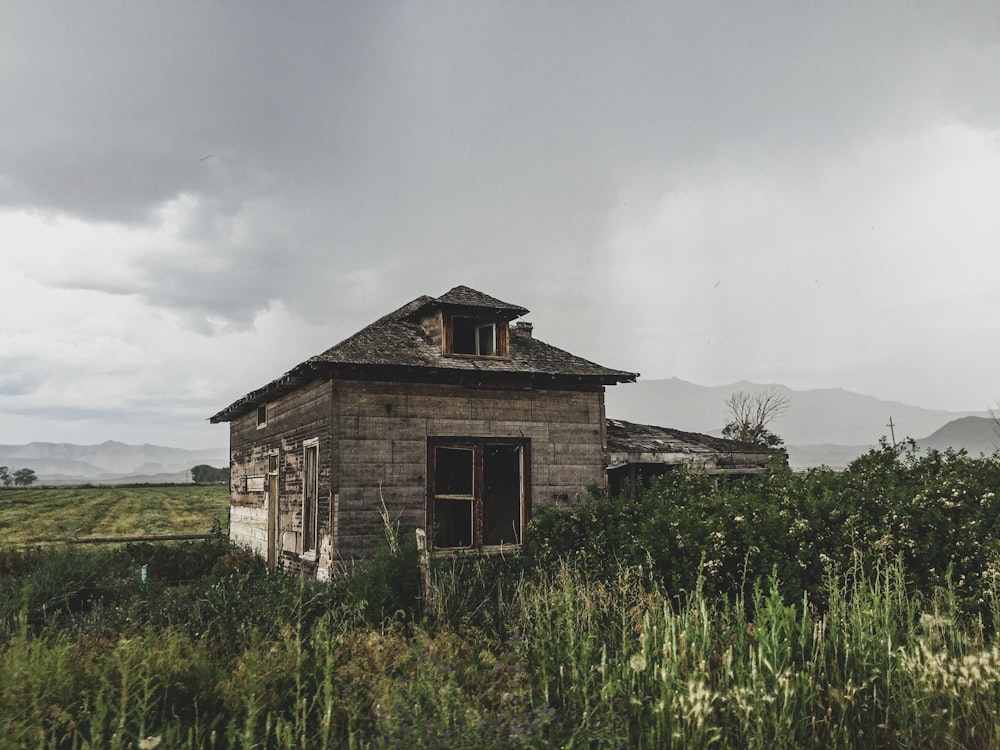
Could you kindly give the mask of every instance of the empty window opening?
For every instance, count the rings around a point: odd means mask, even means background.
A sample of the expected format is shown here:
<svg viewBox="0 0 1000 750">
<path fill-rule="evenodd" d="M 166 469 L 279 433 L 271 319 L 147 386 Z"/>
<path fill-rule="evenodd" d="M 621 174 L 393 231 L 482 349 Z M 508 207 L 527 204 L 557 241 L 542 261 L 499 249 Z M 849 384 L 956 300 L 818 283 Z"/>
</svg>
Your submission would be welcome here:
<svg viewBox="0 0 1000 750">
<path fill-rule="evenodd" d="M 257 408 L 257 427 L 262 427 L 266 425 L 267 421 L 267 405 L 262 405 Z"/>
<path fill-rule="evenodd" d="M 473 546 L 474 532 L 474 503 L 473 499 L 463 500 L 437 497 L 435 501 L 434 510 L 435 521 L 433 542 L 435 547 L 442 548 L 468 548 Z"/>
<path fill-rule="evenodd" d="M 302 554 L 317 550 L 318 532 L 318 484 L 319 480 L 318 461 L 318 444 L 304 446 L 303 481 L 302 543 Z"/>
<path fill-rule="evenodd" d="M 474 480 L 474 450 L 469 448 L 437 447 L 436 452 L 436 493 L 440 496 L 461 496 L 472 497 Z"/>
<path fill-rule="evenodd" d="M 433 542 L 435 546 L 451 548 L 471 547 L 474 539 L 474 450 L 469 448 L 439 447 L 435 449 L 434 498 L 433 516 L 435 520 Z"/>
<path fill-rule="evenodd" d="M 497 338 L 496 323 L 489 321 L 485 321 L 466 318 L 454 318 L 452 325 L 452 353 L 485 356 L 497 356 Z"/>
<path fill-rule="evenodd" d="M 527 450 L 527 441 L 497 443 L 484 441 L 469 441 L 464 445 L 436 445 L 431 448 L 430 455 L 433 466 L 430 472 L 431 482 L 428 513 L 433 531 L 431 537 L 433 546 L 438 549 L 480 548 L 520 544 L 527 513 L 525 454 Z"/>
<path fill-rule="evenodd" d="M 521 540 L 521 513 L 522 505 L 521 458 L 522 452 L 519 445 L 486 445 L 483 454 L 483 546 L 519 544 Z"/>
</svg>

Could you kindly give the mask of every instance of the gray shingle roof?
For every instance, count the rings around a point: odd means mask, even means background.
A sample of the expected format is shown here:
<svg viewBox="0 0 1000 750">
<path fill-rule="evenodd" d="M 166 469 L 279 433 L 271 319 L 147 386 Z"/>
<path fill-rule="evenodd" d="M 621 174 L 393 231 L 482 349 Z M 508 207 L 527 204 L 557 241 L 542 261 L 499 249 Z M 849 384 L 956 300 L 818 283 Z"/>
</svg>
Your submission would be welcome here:
<svg viewBox="0 0 1000 750">
<path fill-rule="evenodd" d="M 469 287 L 463 286 L 457 286 L 434 300 L 441 306 L 453 306 L 469 308 L 480 308 L 494 312 L 503 319 L 509 320 L 526 314 L 528 310 L 522 307 L 504 302 Z"/>
<path fill-rule="evenodd" d="M 383 317 L 336 345 L 302 363 L 271 383 L 245 396 L 210 418 L 212 422 L 228 421 L 272 399 L 316 378 L 340 375 L 358 378 L 402 379 L 435 382 L 474 377 L 482 379 L 511 377 L 545 381 L 568 380 L 596 385 L 635 381 L 637 374 L 603 367 L 538 340 L 515 326 L 510 329 L 510 351 L 508 357 L 477 357 L 447 354 L 427 334 L 419 323 L 419 314 L 433 308 L 477 308 L 501 320 L 510 320 L 528 312 L 525 308 L 506 303 L 467 287 L 458 286 L 438 298 L 422 296 Z"/>
</svg>

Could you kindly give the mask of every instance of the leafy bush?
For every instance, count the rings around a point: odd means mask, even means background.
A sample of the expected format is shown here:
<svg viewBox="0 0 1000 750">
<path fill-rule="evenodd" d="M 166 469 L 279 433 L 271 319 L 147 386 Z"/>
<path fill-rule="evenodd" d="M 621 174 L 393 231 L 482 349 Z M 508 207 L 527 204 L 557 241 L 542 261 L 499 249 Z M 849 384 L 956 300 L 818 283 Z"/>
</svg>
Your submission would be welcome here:
<svg viewBox="0 0 1000 750">
<path fill-rule="evenodd" d="M 525 554 L 536 566 L 546 566 L 563 557 L 575 556 L 591 571 L 609 578 L 622 565 L 642 565 L 654 571 L 675 594 L 693 590 L 700 575 L 704 575 L 706 592 L 732 594 L 745 590 L 747 579 L 776 572 L 790 601 L 797 601 L 806 593 L 821 602 L 828 573 L 847 570 L 859 554 L 870 560 L 900 556 L 915 588 L 928 592 L 951 576 L 958 592 L 969 605 L 980 600 L 984 589 L 1000 579 L 1000 456 L 973 458 L 960 451 L 918 453 L 912 443 L 895 450 L 884 443 L 852 463 L 843 473 L 820 468 L 798 474 L 780 466 L 749 479 L 714 478 L 696 471 L 679 471 L 656 478 L 646 490 L 633 488 L 616 498 L 597 488 L 567 512 L 547 507 L 538 510 L 526 534 Z"/>
<path fill-rule="evenodd" d="M 372 557 L 357 564 L 351 574 L 343 580 L 345 592 L 353 601 L 359 603 L 368 622 L 378 627 L 385 620 L 400 617 L 405 620 L 412 620 L 419 616 L 421 608 L 421 584 L 416 545 L 392 545 L 383 542 Z"/>
</svg>

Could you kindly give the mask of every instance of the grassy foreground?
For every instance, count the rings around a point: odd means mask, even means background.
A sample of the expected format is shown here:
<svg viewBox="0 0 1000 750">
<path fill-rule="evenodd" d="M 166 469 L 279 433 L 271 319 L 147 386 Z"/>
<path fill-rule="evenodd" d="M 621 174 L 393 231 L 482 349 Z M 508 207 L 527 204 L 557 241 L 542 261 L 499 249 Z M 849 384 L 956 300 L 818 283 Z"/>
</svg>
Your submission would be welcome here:
<svg viewBox="0 0 1000 750">
<path fill-rule="evenodd" d="M 228 488 L 224 485 L 165 485 L 154 486 L 0 489 L 0 545 L 30 545 L 64 541 L 76 538 L 155 534 L 208 533 L 216 523 L 225 526 L 229 507 Z"/>
<path fill-rule="evenodd" d="M 232 547 L 223 536 L 182 544 L 128 544 L 109 549 L 54 544 L 0 551 L 0 748 L 678 748 L 1000 748 L 1000 454 L 982 457 L 881 447 L 837 473 L 819 469 L 799 476 L 779 467 L 755 479 L 729 483 L 682 471 L 620 498 L 597 492 L 559 513 L 538 509 L 518 558 L 433 561 L 430 597 L 423 599 L 413 545 L 389 546 L 350 574 L 322 583 L 266 572 L 258 559 Z"/>
<path fill-rule="evenodd" d="M 220 539 L 157 552 L 140 545 L 113 551 L 54 551 L 0 580 L 0 747 L 77 748 L 699 748 L 704 747 L 779 748 L 995 748 L 1000 742 L 1000 660 L 995 623 L 964 617 L 947 587 L 926 597 L 908 592 L 900 562 L 861 564 L 830 579 L 822 613 L 808 600 L 785 602 L 778 581 L 763 581 L 732 603 L 697 590 L 673 597 L 641 568 L 627 567 L 600 581 L 568 561 L 546 570 L 529 570 L 518 561 L 474 560 L 442 564 L 433 571 L 434 595 L 422 615 L 412 553 L 384 554 L 351 576 L 321 584 L 267 571 Z M 163 583 L 170 570 L 199 568 L 199 578 L 177 587 Z M 133 574 L 139 561 L 150 566 L 146 587 Z"/>
</svg>

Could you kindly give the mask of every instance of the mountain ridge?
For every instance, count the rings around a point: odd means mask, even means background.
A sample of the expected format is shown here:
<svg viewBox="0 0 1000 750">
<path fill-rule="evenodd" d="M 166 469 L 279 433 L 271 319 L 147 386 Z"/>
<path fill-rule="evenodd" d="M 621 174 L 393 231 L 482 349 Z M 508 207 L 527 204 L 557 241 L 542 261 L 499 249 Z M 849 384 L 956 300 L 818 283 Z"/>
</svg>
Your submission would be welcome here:
<svg viewBox="0 0 1000 750">
<path fill-rule="evenodd" d="M 965 448 L 970 454 L 992 454 L 1000 444 L 993 417 L 987 412 L 967 412 L 927 409 L 833 387 L 798 391 L 778 383 L 761 384 L 743 380 L 720 386 L 703 386 L 677 378 L 647 380 L 606 390 L 606 410 L 608 417 L 719 436 L 726 419 L 726 399 L 736 391 L 763 392 L 773 390 L 789 399 L 789 412 L 771 423 L 772 430 L 784 439 L 793 469 L 822 465 L 840 469 L 884 439 L 891 439 L 889 419 L 895 428 L 897 442 L 911 436 L 921 449 Z M 105 483 L 140 481 L 155 477 L 181 482 L 190 468 L 201 463 L 223 468 L 229 464 L 228 450 L 215 448 L 187 449 L 147 444 L 136 445 L 110 440 L 94 444 L 35 442 L 18 445 L 0 445 L 0 463 L 10 469 L 33 468 L 42 483 L 100 482 Z"/>
<path fill-rule="evenodd" d="M 228 451 L 213 448 L 187 449 L 149 444 L 135 445 L 110 440 L 95 444 L 81 445 L 70 443 L 34 442 L 18 445 L 0 445 L 0 465 L 7 465 L 9 469 L 32 468 L 42 482 L 48 477 L 58 477 L 82 481 L 126 479 L 136 475 L 174 475 L 200 464 L 227 466 L 229 462 Z"/>
<path fill-rule="evenodd" d="M 920 448 L 964 448 L 973 454 L 992 453 L 995 443 L 985 429 L 994 422 L 988 411 L 970 412 L 929 409 L 858 393 L 839 387 L 797 390 L 776 383 L 755 383 L 743 380 L 720 386 L 703 386 L 677 378 L 642 381 L 609 389 L 606 395 L 607 416 L 647 424 L 654 424 L 718 436 L 727 419 L 726 399 L 738 390 L 753 393 L 774 391 L 788 399 L 788 412 L 771 423 L 770 428 L 785 440 L 792 468 L 825 465 L 839 469 L 880 442 L 882 438 L 892 440 L 891 418 L 897 443 L 911 436 Z M 964 423 L 968 429 L 939 432 L 956 420 L 973 420 Z"/>
<path fill-rule="evenodd" d="M 927 436 L 948 422 L 966 416 L 989 417 L 988 412 L 938 410 L 909 405 L 902 402 L 885 400 L 840 388 L 797 390 L 775 383 L 759 384 L 744 380 L 721 386 L 703 386 L 676 378 L 642 381 L 609 389 L 606 395 L 606 409 L 609 416 L 635 422 L 668 426 L 678 429 L 711 434 L 721 430 L 727 419 L 726 399 L 737 391 L 762 392 L 773 390 L 789 399 L 788 413 L 772 422 L 771 428 L 789 444 L 815 445 L 822 444 L 847 445 L 876 444 L 882 436 L 890 437 L 889 418 L 893 419 L 897 440 L 908 436 L 916 439 Z"/>
</svg>

